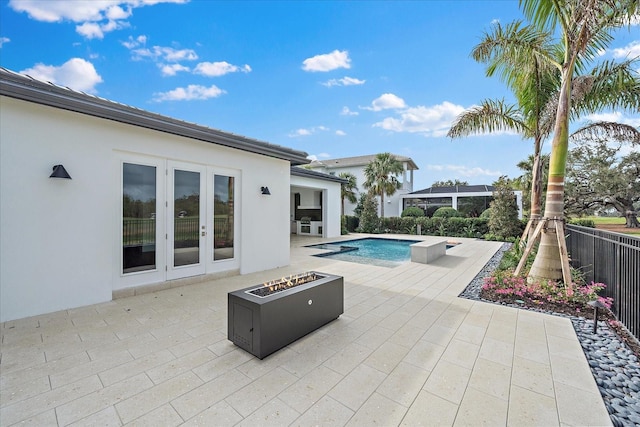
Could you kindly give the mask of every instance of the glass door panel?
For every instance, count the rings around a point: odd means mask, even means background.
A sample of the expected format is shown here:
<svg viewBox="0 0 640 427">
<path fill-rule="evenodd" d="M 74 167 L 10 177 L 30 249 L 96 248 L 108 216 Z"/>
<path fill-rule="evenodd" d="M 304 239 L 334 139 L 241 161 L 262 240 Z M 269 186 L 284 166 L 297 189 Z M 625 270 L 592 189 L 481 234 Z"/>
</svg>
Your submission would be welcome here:
<svg viewBox="0 0 640 427">
<path fill-rule="evenodd" d="M 168 205 L 168 216 L 169 220 L 167 238 L 169 260 L 168 279 L 186 277 L 204 273 L 205 266 L 203 253 L 205 245 L 206 231 L 204 215 L 206 204 L 202 197 L 204 193 L 204 179 L 206 175 L 198 166 L 181 164 L 170 162 L 169 167 L 170 195 Z"/>
<path fill-rule="evenodd" d="M 213 255 L 214 261 L 230 259 L 234 258 L 234 195 L 234 177 L 222 175 L 214 175 L 214 248 Z"/>
<path fill-rule="evenodd" d="M 173 238 L 174 250 L 173 267 L 188 265 L 197 264 L 200 262 L 199 254 L 200 252 L 199 231 L 200 221 L 200 173 L 196 172 L 180 170 L 174 170 L 174 208 L 173 212 L 174 230 Z"/>
<path fill-rule="evenodd" d="M 156 269 L 156 187 L 156 167 L 152 166 L 129 163 L 123 163 L 122 176 L 122 274 L 154 270 Z"/>
</svg>

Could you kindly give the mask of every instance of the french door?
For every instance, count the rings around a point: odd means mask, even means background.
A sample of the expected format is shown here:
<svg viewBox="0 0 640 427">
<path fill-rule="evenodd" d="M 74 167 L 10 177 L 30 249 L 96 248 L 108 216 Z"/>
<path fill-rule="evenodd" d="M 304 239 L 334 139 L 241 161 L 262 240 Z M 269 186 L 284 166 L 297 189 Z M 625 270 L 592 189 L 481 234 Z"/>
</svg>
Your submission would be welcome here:
<svg viewBox="0 0 640 427">
<path fill-rule="evenodd" d="M 197 275 L 205 273 L 205 254 L 207 234 L 206 208 L 207 206 L 206 187 L 207 168 L 197 165 L 172 161 L 168 161 L 167 172 L 166 224 L 167 260 L 167 279 L 175 279 Z"/>
</svg>

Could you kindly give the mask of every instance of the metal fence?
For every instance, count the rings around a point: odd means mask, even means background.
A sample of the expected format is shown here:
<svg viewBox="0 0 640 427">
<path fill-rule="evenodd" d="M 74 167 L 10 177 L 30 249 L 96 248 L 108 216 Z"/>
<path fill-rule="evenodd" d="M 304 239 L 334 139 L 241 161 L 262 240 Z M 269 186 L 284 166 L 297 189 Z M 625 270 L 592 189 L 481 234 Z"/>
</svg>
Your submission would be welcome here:
<svg viewBox="0 0 640 427">
<path fill-rule="evenodd" d="M 612 310 L 620 320 L 635 337 L 640 337 L 640 238 L 624 234 L 573 225 L 567 225 L 567 246 L 573 267 L 578 268 L 584 273 L 587 282 L 593 281 L 607 285 L 602 295 L 614 298 Z"/>
</svg>

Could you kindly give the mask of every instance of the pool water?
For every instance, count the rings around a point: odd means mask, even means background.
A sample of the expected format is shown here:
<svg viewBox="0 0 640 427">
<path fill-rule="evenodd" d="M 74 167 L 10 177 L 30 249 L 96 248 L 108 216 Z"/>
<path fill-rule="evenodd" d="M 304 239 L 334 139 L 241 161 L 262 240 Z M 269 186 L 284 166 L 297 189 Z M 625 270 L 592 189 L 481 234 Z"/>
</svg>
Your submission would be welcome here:
<svg viewBox="0 0 640 427">
<path fill-rule="evenodd" d="M 328 243 L 306 246 L 310 248 L 326 250 L 327 252 L 316 254 L 315 256 L 368 264 L 393 267 L 410 260 L 411 256 L 410 245 L 419 242 L 419 240 L 406 240 L 375 238 L 362 238 L 364 239 L 351 240 L 332 243 Z"/>
</svg>

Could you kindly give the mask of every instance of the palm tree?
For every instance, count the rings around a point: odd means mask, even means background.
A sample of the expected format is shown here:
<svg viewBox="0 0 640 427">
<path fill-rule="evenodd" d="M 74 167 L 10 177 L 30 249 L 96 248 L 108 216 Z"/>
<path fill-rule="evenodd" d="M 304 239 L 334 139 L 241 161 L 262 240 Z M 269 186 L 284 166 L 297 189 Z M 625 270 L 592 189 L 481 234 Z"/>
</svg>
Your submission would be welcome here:
<svg viewBox="0 0 640 427">
<path fill-rule="evenodd" d="M 564 280 L 565 285 L 571 286 L 571 278 L 564 234 L 564 184 L 569 138 L 569 123 L 571 116 L 572 92 L 575 75 L 582 62 L 594 59 L 600 50 L 604 49 L 612 40 L 612 30 L 629 24 L 634 16 L 638 14 L 638 0 L 519 0 L 526 17 L 542 30 L 559 30 L 560 60 L 547 58 L 560 74 L 560 86 L 553 130 L 545 210 L 546 227 L 537 226 L 535 234 L 540 233 L 540 245 L 529 274 L 530 279 Z M 529 253 L 525 250 L 524 257 Z"/>
<path fill-rule="evenodd" d="M 534 148 L 530 197 L 530 214 L 527 228 L 530 237 L 542 215 L 543 165 L 541 153 L 543 141 L 548 138 L 553 128 L 561 74 L 553 65 L 560 46 L 552 40 L 550 33 L 531 26 L 523 26 L 519 20 L 504 27 L 499 24 L 494 25 L 491 33 L 486 33 L 481 41 L 472 51 L 472 57 L 480 62 L 486 63 L 488 77 L 498 73 L 513 91 L 518 104 L 508 104 L 503 100 L 486 100 L 462 113 L 447 134 L 453 138 L 465 136 L 474 133 L 508 130 L 518 132 L 525 138 L 533 138 Z M 605 107 L 638 108 L 638 81 L 633 76 L 634 60 L 621 63 L 604 63 L 587 74 L 579 77 L 581 90 L 574 93 L 573 119 L 581 114 L 595 112 Z M 626 130 L 608 123 L 596 123 L 588 126 L 613 136 L 623 134 Z"/>
<path fill-rule="evenodd" d="M 523 191 L 523 198 L 531 200 L 533 199 L 531 193 L 534 180 L 533 177 L 536 166 L 536 160 L 534 155 L 530 155 L 524 160 L 519 161 L 516 166 L 524 173 L 516 179 L 519 185 L 519 189 Z M 541 154 L 538 161 L 542 171 L 538 180 L 542 183 L 546 182 L 547 173 L 546 172 L 549 158 L 548 154 Z M 525 202 L 523 199 L 523 209 L 528 217 L 531 207 L 530 202 Z M 545 191 L 544 185 L 541 191 Z"/>
<path fill-rule="evenodd" d="M 401 183 L 397 178 L 404 170 L 402 163 L 389 153 L 381 153 L 376 155 L 375 159 L 365 167 L 364 172 L 366 179 L 363 186 L 376 195 L 379 195 L 381 200 L 380 204 L 381 212 L 380 218 L 384 217 L 384 195 L 393 195 L 401 187 Z"/>
<path fill-rule="evenodd" d="M 357 203 L 356 191 L 357 193 L 357 180 L 356 176 L 351 173 L 347 172 L 341 172 L 338 176 L 348 181 L 341 184 L 341 205 L 342 209 L 341 213 L 343 217 L 345 213 L 345 198 L 351 203 Z"/>
</svg>

